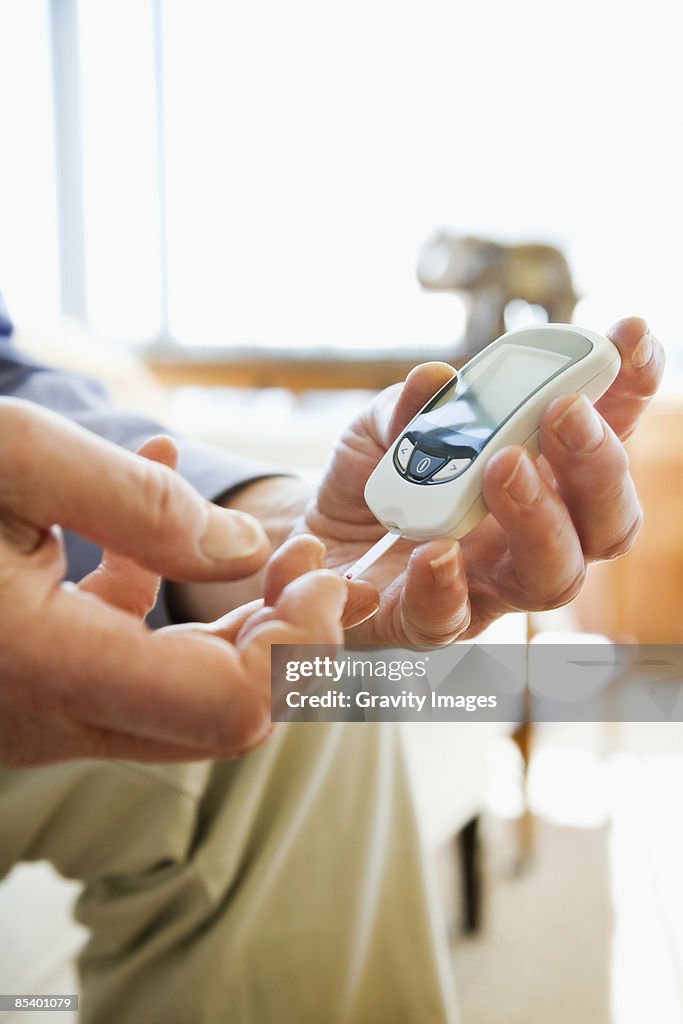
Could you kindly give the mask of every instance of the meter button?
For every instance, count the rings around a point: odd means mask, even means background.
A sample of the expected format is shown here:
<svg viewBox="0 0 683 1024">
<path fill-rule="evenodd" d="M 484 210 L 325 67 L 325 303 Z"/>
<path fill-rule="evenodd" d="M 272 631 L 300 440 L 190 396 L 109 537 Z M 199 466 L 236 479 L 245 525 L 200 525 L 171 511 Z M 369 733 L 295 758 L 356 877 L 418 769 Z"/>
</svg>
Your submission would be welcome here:
<svg viewBox="0 0 683 1024">
<path fill-rule="evenodd" d="M 415 446 L 413 442 L 410 441 L 408 437 L 404 437 L 399 444 L 396 450 L 396 460 L 398 464 L 403 471 L 407 470 L 409 460 Z"/>
<path fill-rule="evenodd" d="M 414 480 L 425 480 L 442 467 L 446 461 L 444 458 L 428 454 L 417 449 L 413 453 L 410 464 L 410 473 Z"/>
<path fill-rule="evenodd" d="M 432 477 L 432 482 L 439 482 L 449 480 L 454 478 L 471 464 L 472 460 L 468 459 L 450 459 L 447 464 Z"/>
</svg>

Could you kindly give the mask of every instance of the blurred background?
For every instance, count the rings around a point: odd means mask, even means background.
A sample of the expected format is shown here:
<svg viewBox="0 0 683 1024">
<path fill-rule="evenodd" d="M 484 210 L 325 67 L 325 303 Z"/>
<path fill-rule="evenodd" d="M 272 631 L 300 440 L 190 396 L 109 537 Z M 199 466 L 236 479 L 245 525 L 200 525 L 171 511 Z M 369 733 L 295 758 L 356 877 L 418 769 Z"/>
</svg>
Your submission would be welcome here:
<svg viewBox="0 0 683 1024">
<path fill-rule="evenodd" d="M 508 327 L 551 319 L 604 330 L 614 318 L 633 313 L 646 317 L 669 352 L 663 390 L 628 449 L 647 518 L 637 548 L 619 563 L 593 567 L 584 595 L 571 609 L 532 622 L 509 616 L 494 639 L 523 641 L 529 628 L 644 643 L 680 643 L 683 636 L 683 330 L 677 304 L 683 278 L 683 65 L 680 59 L 683 13 L 678 0 L 574 0 L 570 3 L 428 0 L 348 0 L 343 5 L 265 0 L 0 0 L 0 287 L 17 327 L 16 343 L 42 358 L 101 377 L 122 404 L 140 408 L 176 429 L 311 475 L 318 474 L 339 430 L 370 396 L 427 358 L 461 362 Z M 665 721 L 645 726 L 438 725 L 406 730 L 425 836 L 448 921 L 465 1024 L 679 1022 L 683 1017 L 683 894 L 680 883 L 683 745 L 678 727 Z M 74 892 L 26 866 L 0 886 L 2 991 L 69 991 L 69 956 L 83 939 L 65 916 Z"/>
<path fill-rule="evenodd" d="M 472 6 L 446 0 L 354 0 L 330 10 L 309 0 L 284 6 L 265 0 L 244 4 L 174 0 L 2 0 L 0 7 L 2 127 L 1 284 L 19 323 L 46 322 L 65 311 L 119 343 L 156 342 L 162 347 L 332 350 L 374 352 L 452 349 L 465 327 L 467 295 L 425 293 L 415 273 L 419 250 L 437 229 L 504 242 L 537 242 L 558 246 L 568 259 L 579 299 L 576 322 L 604 327 L 614 316 L 635 310 L 653 320 L 681 366 L 683 339 L 674 302 L 680 282 L 682 232 L 680 6 L 675 0 L 655 0 L 650 4 L 582 0 L 555 6 L 532 0 L 514 6 L 490 0 Z"/>
</svg>

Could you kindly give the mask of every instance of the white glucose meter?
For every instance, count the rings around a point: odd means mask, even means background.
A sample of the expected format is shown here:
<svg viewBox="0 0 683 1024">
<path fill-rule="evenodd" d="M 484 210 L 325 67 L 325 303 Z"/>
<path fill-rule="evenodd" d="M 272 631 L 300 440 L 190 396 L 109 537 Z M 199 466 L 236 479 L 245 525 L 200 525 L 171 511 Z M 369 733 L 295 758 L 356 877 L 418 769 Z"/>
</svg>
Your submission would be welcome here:
<svg viewBox="0 0 683 1024">
<path fill-rule="evenodd" d="M 458 538 L 469 532 L 487 513 L 482 493 L 484 469 L 491 456 L 508 445 L 522 445 L 533 455 L 538 454 L 539 421 L 546 407 L 554 398 L 571 393 L 584 393 L 594 403 L 616 378 L 620 367 L 620 353 L 608 339 L 593 331 L 561 323 L 517 329 L 504 334 L 469 361 L 423 408 L 405 428 L 372 473 L 365 488 L 366 504 L 389 533 L 345 575 L 354 580 L 400 537 L 420 541 L 447 536 Z"/>
</svg>

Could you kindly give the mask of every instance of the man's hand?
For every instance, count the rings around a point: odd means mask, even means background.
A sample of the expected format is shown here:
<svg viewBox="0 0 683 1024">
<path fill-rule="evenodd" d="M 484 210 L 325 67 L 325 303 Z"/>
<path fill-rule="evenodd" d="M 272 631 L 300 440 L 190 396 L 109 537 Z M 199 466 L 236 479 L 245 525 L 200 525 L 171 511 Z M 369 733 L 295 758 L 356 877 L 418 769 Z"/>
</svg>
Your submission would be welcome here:
<svg viewBox="0 0 683 1024">
<path fill-rule="evenodd" d="M 621 442 L 630 435 L 658 387 L 664 367 L 664 352 L 641 318 L 627 318 L 617 323 L 607 332 L 622 354 L 622 367 L 616 380 L 594 409 L 586 399 L 571 395 L 556 400 L 546 411 L 541 425 L 542 458 L 535 464 L 521 448 L 506 448 L 488 462 L 484 491 L 490 514 L 459 543 L 446 538 L 419 544 L 401 540 L 367 572 L 367 578 L 382 595 L 379 612 L 347 635 L 352 642 L 400 646 L 437 646 L 473 637 L 506 611 L 554 608 L 571 600 L 580 589 L 589 562 L 613 557 L 629 549 L 638 531 L 641 514 Z M 342 574 L 384 533 L 363 501 L 365 483 L 383 455 L 418 410 L 456 372 L 447 364 L 433 363 L 417 367 L 405 382 L 383 391 L 342 434 L 315 494 L 308 484 L 284 478 L 263 479 L 228 497 L 228 506 L 252 513 L 264 523 L 275 546 L 292 532 L 309 531 L 322 539 L 329 552 L 328 564 Z M 187 607 L 196 618 L 210 617 L 236 598 L 232 585 L 227 588 L 183 587 Z"/>
<path fill-rule="evenodd" d="M 632 432 L 660 382 L 664 364 L 664 351 L 639 317 L 617 322 L 607 334 L 622 353 L 622 367 L 616 380 L 595 408 L 577 395 L 556 399 L 545 412 L 541 425 L 541 459 L 537 464 L 519 447 L 506 448 L 490 460 L 485 473 L 484 495 L 490 514 L 459 543 L 446 539 L 417 544 L 402 540 L 366 574 L 383 597 L 379 613 L 352 632 L 354 641 L 392 645 L 439 645 L 474 636 L 505 611 L 555 608 L 571 600 L 580 590 L 588 562 L 614 557 L 629 549 L 639 529 L 641 513 L 621 441 Z M 308 505 L 301 526 L 320 537 L 329 549 L 329 565 L 344 572 L 383 532 L 363 501 L 364 484 L 384 453 L 427 400 L 455 373 L 452 367 L 434 362 L 415 368 L 405 383 L 385 390 L 341 436 L 315 498 Z"/>
<path fill-rule="evenodd" d="M 151 439 L 141 450 L 147 459 L 129 454 L 54 415 L 22 402 L 0 399 L 0 763 L 11 766 L 43 764 L 78 757 L 114 757 L 156 762 L 239 756 L 263 741 L 270 732 L 270 644 L 342 642 L 342 614 L 353 623 L 374 612 L 377 597 L 368 585 L 349 587 L 335 574 L 322 569 L 326 550 L 317 538 L 300 537 L 283 546 L 267 566 L 265 597 L 209 626 L 173 627 L 153 633 L 140 621 L 155 603 L 160 573 L 172 579 L 218 581 L 254 573 L 266 560 L 268 547 L 263 528 L 249 516 L 210 505 L 168 467 L 176 464 L 175 446 L 166 438 Z M 76 587 L 62 583 L 65 566 L 60 536 L 53 522 L 73 530 L 105 547 L 102 565 Z"/>
</svg>

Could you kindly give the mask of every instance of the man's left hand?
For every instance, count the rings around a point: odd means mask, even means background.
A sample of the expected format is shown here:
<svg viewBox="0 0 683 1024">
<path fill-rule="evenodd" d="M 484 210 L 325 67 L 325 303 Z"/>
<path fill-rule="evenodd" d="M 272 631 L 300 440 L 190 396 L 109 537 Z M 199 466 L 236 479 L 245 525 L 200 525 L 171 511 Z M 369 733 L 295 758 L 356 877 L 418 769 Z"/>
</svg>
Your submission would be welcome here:
<svg viewBox="0 0 683 1024">
<path fill-rule="evenodd" d="M 437 646 L 473 637 L 505 611 L 554 609 L 570 601 L 580 591 L 588 562 L 616 557 L 633 545 L 642 516 L 622 441 L 630 435 L 658 387 L 664 367 L 664 351 L 641 318 L 622 319 L 607 332 L 623 357 L 619 375 L 594 409 L 586 398 L 571 394 L 551 402 L 542 419 L 540 439 L 542 456 L 537 463 L 520 447 L 508 447 L 491 458 L 485 472 L 484 495 L 490 514 L 459 543 L 448 538 L 420 543 L 400 540 L 365 576 L 383 595 L 377 615 L 352 631 L 353 641 L 394 646 Z M 428 363 L 414 369 L 404 384 L 388 388 L 346 429 L 335 449 L 320 486 L 303 517 L 301 528 L 320 536 L 329 550 L 329 566 L 344 571 L 384 533 L 364 502 L 363 493 L 368 476 L 408 422 L 456 371 L 444 363 Z"/>
</svg>

